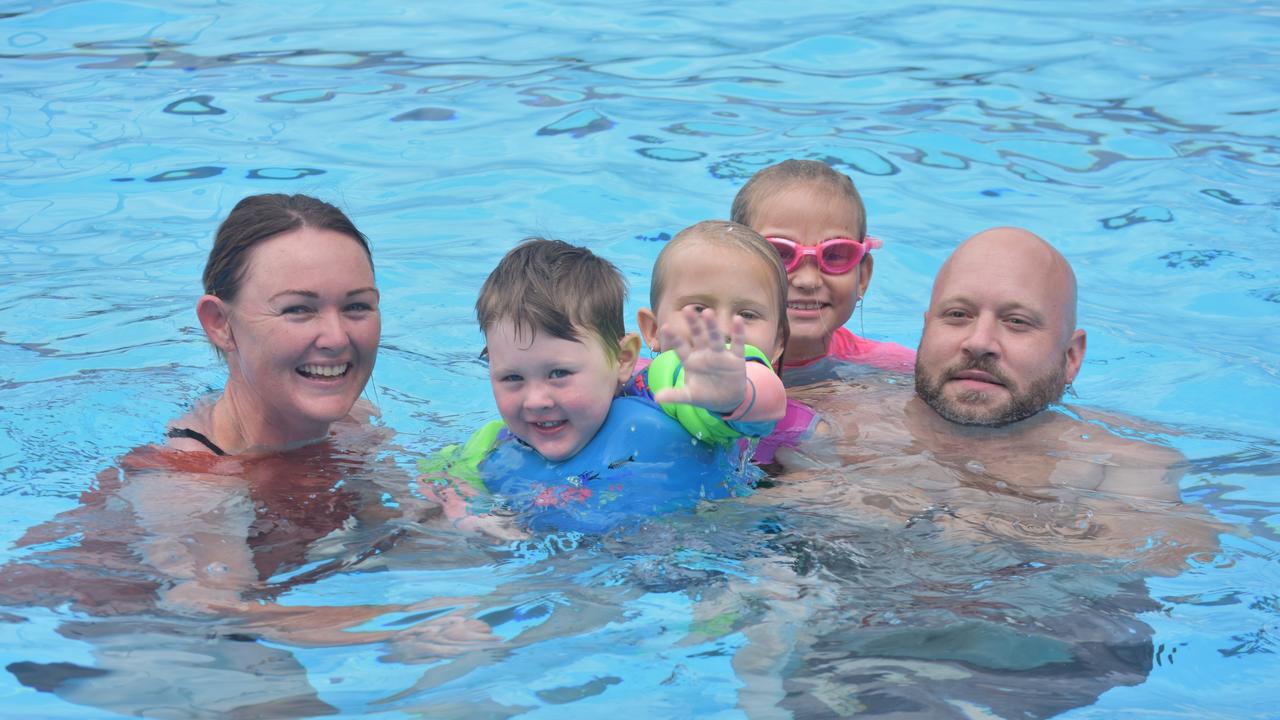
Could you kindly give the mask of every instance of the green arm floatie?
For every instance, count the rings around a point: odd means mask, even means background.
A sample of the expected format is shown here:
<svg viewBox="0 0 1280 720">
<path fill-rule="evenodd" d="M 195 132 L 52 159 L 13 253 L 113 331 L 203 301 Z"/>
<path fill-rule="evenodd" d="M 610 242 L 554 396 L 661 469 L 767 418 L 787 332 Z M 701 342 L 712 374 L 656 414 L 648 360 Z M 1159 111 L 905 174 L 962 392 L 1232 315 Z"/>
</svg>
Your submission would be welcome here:
<svg viewBox="0 0 1280 720">
<path fill-rule="evenodd" d="M 744 435 L 719 416 L 704 408 L 681 403 L 661 403 L 660 405 L 666 414 L 677 420 L 694 438 L 716 445 L 729 444 Z M 655 394 L 664 389 L 684 386 L 685 372 L 681 361 L 675 351 L 664 351 L 657 356 L 647 368 L 649 390 Z M 748 362 L 757 361 L 773 369 L 766 355 L 754 346 L 746 345 L 744 354 Z"/>
<path fill-rule="evenodd" d="M 417 464 L 419 472 L 425 474 L 444 473 L 451 477 L 464 482 L 478 490 L 488 492 L 481 475 L 479 465 L 495 447 L 499 433 L 505 426 L 501 420 L 492 420 L 473 433 L 466 443 L 460 446 L 456 444 L 447 446 L 428 458 L 420 459 Z"/>
</svg>

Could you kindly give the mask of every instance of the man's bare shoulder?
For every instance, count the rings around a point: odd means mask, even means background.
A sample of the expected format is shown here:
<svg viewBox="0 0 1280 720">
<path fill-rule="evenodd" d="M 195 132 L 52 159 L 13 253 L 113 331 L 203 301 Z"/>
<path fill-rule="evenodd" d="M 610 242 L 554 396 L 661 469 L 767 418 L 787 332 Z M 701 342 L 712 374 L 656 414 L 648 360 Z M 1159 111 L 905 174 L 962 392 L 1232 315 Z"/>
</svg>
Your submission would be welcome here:
<svg viewBox="0 0 1280 720">
<path fill-rule="evenodd" d="M 1185 459 L 1181 452 L 1169 445 L 1169 438 L 1180 434 L 1172 429 L 1149 421 L 1109 412 L 1073 407 L 1069 410 L 1079 418 L 1076 422 L 1080 440 L 1115 454 L 1118 459 L 1123 459 L 1135 464 L 1168 467 L 1182 463 Z"/>
<path fill-rule="evenodd" d="M 1099 490 L 1134 497 L 1176 502 L 1180 500 L 1179 480 L 1185 469 L 1186 456 L 1168 444 L 1168 437 L 1177 433 L 1156 423 L 1107 412 L 1072 407 L 1068 409 L 1079 419 L 1072 419 L 1073 429 L 1065 437 L 1073 451 L 1085 453 L 1105 470 Z"/>
</svg>

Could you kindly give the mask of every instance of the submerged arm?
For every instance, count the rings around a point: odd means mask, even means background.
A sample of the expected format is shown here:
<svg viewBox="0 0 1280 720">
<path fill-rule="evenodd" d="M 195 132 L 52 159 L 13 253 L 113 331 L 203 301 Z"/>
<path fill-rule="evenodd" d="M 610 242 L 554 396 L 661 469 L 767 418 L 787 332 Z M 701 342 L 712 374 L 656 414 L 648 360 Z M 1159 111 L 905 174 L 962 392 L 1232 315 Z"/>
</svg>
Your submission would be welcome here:
<svg viewBox="0 0 1280 720">
<path fill-rule="evenodd" d="M 521 540 L 528 535 L 513 524 L 512 518 L 492 512 L 492 499 L 485 487 L 479 465 L 493 449 L 504 426 L 501 421 L 491 421 L 474 433 L 463 446 L 447 446 L 431 457 L 419 461 L 418 487 L 423 496 L 439 505 L 446 520 L 463 532 L 478 532 L 500 540 Z"/>
<path fill-rule="evenodd" d="M 135 546 L 142 558 L 168 581 L 168 587 L 161 592 L 160 604 L 178 612 L 212 612 L 241 602 L 241 593 L 257 584 L 258 575 L 247 540 L 255 512 L 245 484 L 234 477 L 180 472 L 144 471 L 132 473 L 119 493 L 129 504 L 146 534 Z"/>
<path fill-rule="evenodd" d="M 452 613 L 391 629 L 351 630 L 356 626 L 392 615 L 463 605 L 455 598 L 439 598 L 413 605 L 288 606 L 246 598 L 246 593 L 262 584 L 247 539 L 256 513 L 246 486 L 239 477 L 173 472 L 136 472 L 121 492 L 148 533 L 136 546 L 142 557 L 164 577 L 167 587 L 160 592 L 159 606 L 179 615 L 212 616 L 270 640 L 305 645 L 346 645 L 390 641 L 429 654 L 451 654 L 468 643 L 493 641 L 486 624 Z"/>
</svg>

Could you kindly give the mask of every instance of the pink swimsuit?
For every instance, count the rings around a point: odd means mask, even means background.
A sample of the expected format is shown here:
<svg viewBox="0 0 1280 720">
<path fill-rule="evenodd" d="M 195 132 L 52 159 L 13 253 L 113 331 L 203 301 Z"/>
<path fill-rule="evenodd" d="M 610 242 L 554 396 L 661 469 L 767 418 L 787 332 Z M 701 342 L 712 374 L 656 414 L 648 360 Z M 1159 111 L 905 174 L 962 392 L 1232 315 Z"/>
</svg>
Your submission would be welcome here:
<svg viewBox="0 0 1280 720">
<path fill-rule="evenodd" d="M 784 364 L 784 378 L 788 385 L 798 385 L 837 376 L 828 366 L 840 364 L 852 364 L 868 366 L 879 369 L 907 373 L 914 372 L 915 351 L 895 343 L 870 340 L 856 336 L 845 327 L 836 330 L 829 346 L 827 355 L 798 363 Z M 784 417 L 778 421 L 772 432 L 758 441 L 752 460 L 757 464 L 768 464 L 772 462 L 779 447 L 795 447 L 811 434 L 819 418 L 813 409 L 798 401 L 788 398 Z M 647 363 L 642 359 L 636 370 L 641 370 Z"/>
<path fill-rule="evenodd" d="M 895 343 L 870 340 L 856 336 L 845 327 L 836 329 L 829 346 L 827 355 L 797 363 L 784 363 L 784 380 L 788 386 L 801 385 L 841 376 L 835 369 L 840 365 L 856 364 L 883 370 L 910 373 L 914 371 L 915 351 Z M 811 433 L 818 420 L 816 413 L 810 407 L 788 398 L 786 416 L 776 424 L 774 431 L 759 442 L 753 460 L 758 463 L 766 464 L 772 461 L 778 447 L 795 447 Z"/>
<path fill-rule="evenodd" d="M 847 380 L 854 374 L 862 372 L 859 367 L 909 374 L 914 371 L 915 351 L 895 343 L 870 340 L 856 336 L 846 328 L 840 327 L 833 335 L 826 355 L 794 363 L 785 362 L 783 377 L 786 387 L 806 385 L 828 380 Z"/>
<path fill-rule="evenodd" d="M 768 464 L 773 462 L 776 451 L 781 447 L 794 447 L 810 435 L 818 419 L 817 414 L 808 406 L 795 400 L 788 398 L 784 417 L 778 421 L 771 433 L 759 440 L 752 458 L 753 463 Z"/>
<path fill-rule="evenodd" d="M 795 369 L 805 368 L 827 359 L 834 359 L 881 369 L 908 373 L 913 372 L 916 352 L 906 347 L 892 342 L 870 340 L 856 336 L 845 327 L 840 327 L 835 332 L 829 345 L 827 355 L 796 363 L 785 363 L 784 372 Z"/>
</svg>

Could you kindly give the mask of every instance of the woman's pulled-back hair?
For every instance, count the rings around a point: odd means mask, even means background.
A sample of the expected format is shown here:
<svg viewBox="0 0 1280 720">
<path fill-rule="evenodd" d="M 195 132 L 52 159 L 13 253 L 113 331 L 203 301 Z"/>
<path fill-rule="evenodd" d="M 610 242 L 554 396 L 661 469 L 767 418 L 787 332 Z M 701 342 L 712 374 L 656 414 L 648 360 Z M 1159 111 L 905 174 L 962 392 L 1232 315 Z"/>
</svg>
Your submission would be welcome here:
<svg viewBox="0 0 1280 720">
<path fill-rule="evenodd" d="M 852 203 L 857 211 L 859 220 L 859 237 L 852 239 L 860 241 L 866 237 L 866 213 L 864 204 L 850 177 L 822 162 L 811 160 L 789 159 L 760 170 L 754 174 L 735 196 L 731 209 L 731 220 L 753 228 L 757 209 L 762 201 L 782 191 L 789 186 L 806 183 L 820 186 Z"/>
<path fill-rule="evenodd" d="M 248 253 L 256 245 L 275 236 L 305 227 L 336 232 L 350 237 L 361 245 L 372 266 L 372 258 L 367 237 L 357 229 L 349 218 L 335 206 L 307 195 L 261 194 L 247 197 L 238 202 L 226 219 L 219 227 L 203 273 L 204 292 L 229 302 L 237 295 L 246 272 Z"/>
<path fill-rule="evenodd" d="M 510 319 L 519 333 L 528 329 L 530 337 L 540 331 L 559 339 L 583 342 L 579 329 L 584 328 L 594 333 L 613 358 L 620 352 L 620 340 L 625 333 L 624 306 L 627 289 L 625 279 L 613 264 L 593 254 L 589 249 L 550 239 L 528 238 L 506 254 L 484 282 L 476 303 L 477 320 L 483 332 L 497 322 Z"/>
</svg>

